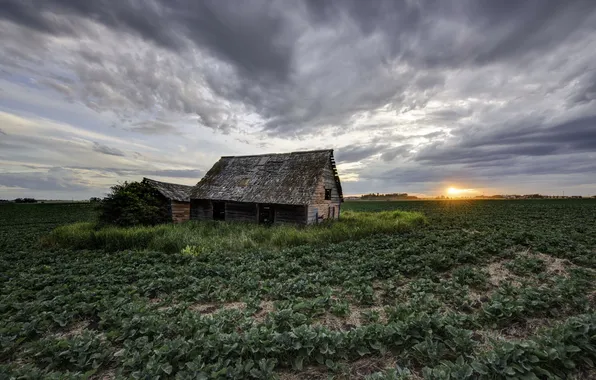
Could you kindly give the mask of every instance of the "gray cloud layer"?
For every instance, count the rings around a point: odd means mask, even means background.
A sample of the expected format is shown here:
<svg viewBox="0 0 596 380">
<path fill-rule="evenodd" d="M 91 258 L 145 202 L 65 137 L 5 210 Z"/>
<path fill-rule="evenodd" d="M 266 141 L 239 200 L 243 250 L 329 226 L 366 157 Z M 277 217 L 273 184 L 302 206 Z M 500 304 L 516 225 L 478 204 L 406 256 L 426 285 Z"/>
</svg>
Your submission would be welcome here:
<svg viewBox="0 0 596 380">
<path fill-rule="evenodd" d="M 95 142 L 92 149 L 96 152 L 108 155 L 116 156 L 120 156 L 121 157 L 125 156 L 124 152 L 116 148 L 114 148 Z"/>
<path fill-rule="evenodd" d="M 361 169 L 352 169 L 362 178 L 373 178 L 391 185 L 401 182 L 438 182 L 452 178 L 503 178 L 509 176 L 574 174 L 567 170 L 572 162 L 576 175 L 594 175 L 593 154 L 596 150 L 596 3 L 592 0 L 515 0 L 413 1 L 307 0 L 292 2 L 261 0 L 241 2 L 175 0 L 121 1 L 50 0 L 39 2 L 8 0 L 0 7 L 0 32 L 6 37 L 0 64 L 8 73 L 26 73 L 36 76 L 40 85 L 51 88 L 66 99 L 79 101 L 92 109 L 116 113 L 129 130 L 147 136 L 169 136 L 180 133 L 169 121 L 171 117 L 188 118 L 223 134 L 257 131 L 269 137 L 298 140 L 324 134 L 342 137 L 337 154 L 340 164 L 362 163 Z M 124 158 L 123 152 L 95 142 L 93 151 Z M 41 61 L 60 70 L 39 69 Z M 365 169 L 375 161 L 380 169 Z M 66 45 L 55 37 L 75 41 Z"/>
</svg>

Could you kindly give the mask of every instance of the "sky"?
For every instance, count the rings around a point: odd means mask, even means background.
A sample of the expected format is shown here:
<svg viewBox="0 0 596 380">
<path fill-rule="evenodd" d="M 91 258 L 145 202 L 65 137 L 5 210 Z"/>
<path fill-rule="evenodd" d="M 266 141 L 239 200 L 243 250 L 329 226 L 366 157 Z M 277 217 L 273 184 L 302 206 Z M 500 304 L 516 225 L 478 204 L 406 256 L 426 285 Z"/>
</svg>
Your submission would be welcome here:
<svg viewBox="0 0 596 380">
<path fill-rule="evenodd" d="M 449 187 L 469 189 L 466 194 L 540 193 L 574 195 L 596 195 L 596 0 L 395 0 L 248 0 L 244 1 L 212 0 L 1 0 L 0 11 L 0 198 L 85 199 L 106 194 L 112 184 L 146 178 L 192 185 L 222 156 L 333 148 L 345 194 L 405 192 L 422 195 L 443 195 Z"/>
</svg>

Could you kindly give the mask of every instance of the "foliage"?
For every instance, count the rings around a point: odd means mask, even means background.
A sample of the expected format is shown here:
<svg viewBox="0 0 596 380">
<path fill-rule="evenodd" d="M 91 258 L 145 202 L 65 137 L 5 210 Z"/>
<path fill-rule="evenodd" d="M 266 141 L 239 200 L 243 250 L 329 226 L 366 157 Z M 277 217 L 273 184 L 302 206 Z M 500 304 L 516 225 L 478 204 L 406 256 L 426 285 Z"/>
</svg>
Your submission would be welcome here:
<svg viewBox="0 0 596 380">
<path fill-rule="evenodd" d="M 467 265 L 456 269 L 452 272 L 452 276 L 457 283 L 463 285 L 468 285 L 480 289 L 484 289 L 488 287 L 488 280 L 489 276 L 487 272 L 484 270 Z"/>
<path fill-rule="evenodd" d="M 594 295 L 596 288 L 596 201 L 539 201 L 361 202 L 346 203 L 344 208 L 373 211 L 397 208 L 425 213 L 431 223 L 399 234 L 381 234 L 329 244 L 314 243 L 278 249 L 270 248 L 205 250 L 196 255 L 168 254 L 160 250 L 107 252 L 103 250 L 41 249 L 36 238 L 65 223 L 93 223 L 94 211 L 92 205 L 2 205 L 0 213 L 0 372 L 7 378 L 69 379 L 92 378 L 221 378 L 254 379 L 273 378 L 289 372 L 297 377 L 366 377 L 370 379 L 500 379 L 578 378 L 593 371 L 596 358 L 596 319 Z M 549 257 L 565 259 L 555 272 L 546 258 L 541 272 L 516 272 L 516 267 L 527 268 L 519 258 Z M 361 370 L 365 362 L 379 362 L 366 370 Z M 503 269 L 496 278 L 494 268 Z"/>
<path fill-rule="evenodd" d="M 513 260 L 506 264 L 506 266 L 509 270 L 518 275 L 525 275 L 534 273 L 534 274 L 542 272 L 546 268 L 546 264 L 543 259 L 530 257 L 518 256 Z"/>
<path fill-rule="evenodd" d="M 427 223 L 423 215 L 415 212 L 390 211 L 375 213 L 345 211 L 342 215 L 342 219 L 333 223 L 319 224 L 298 228 L 292 225 L 276 225 L 272 227 L 254 224 L 221 222 L 217 221 L 207 222 L 190 222 L 181 224 L 126 228 L 106 227 L 99 229 L 92 223 L 80 223 L 58 227 L 45 239 L 46 245 L 78 249 L 104 249 L 110 251 L 129 249 L 148 249 L 172 253 L 182 252 L 193 255 L 216 251 L 239 251 L 266 247 L 271 248 L 284 248 L 302 245 L 315 245 L 359 239 L 376 234 L 406 232 Z"/>
<path fill-rule="evenodd" d="M 126 182 L 111 187 L 111 192 L 99 204 L 99 221 L 100 225 L 112 225 L 122 227 L 134 226 L 143 225 L 141 226 L 155 225 L 171 221 L 169 210 L 169 201 L 151 186 L 143 182 Z"/>
<path fill-rule="evenodd" d="M 14 201 L 14 203 L 37 203 L 37 200 L 33 198 L 16 198 Z"/>
</svg>

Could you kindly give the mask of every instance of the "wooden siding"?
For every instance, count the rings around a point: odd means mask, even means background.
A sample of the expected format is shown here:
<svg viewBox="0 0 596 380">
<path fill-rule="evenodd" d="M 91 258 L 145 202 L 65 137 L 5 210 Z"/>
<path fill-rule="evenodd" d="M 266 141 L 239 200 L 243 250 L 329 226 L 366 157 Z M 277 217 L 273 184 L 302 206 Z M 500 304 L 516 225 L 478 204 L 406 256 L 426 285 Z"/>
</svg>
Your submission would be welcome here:
<svg viewBox="0 0 596 380">
<path fill-rule="evenodd" d="M 335 180 L 333 171 L 329 162 L 324 169 L 323 175 L 317 185 L 311 202 L 308 207 L 307 218 L 307 223 L 311 224 L 313 223 L 317 223 L 316 215 L 318 212 L 319 221 L 329 218 L 330 207 L 335 207 L 334 219 L 339 219 L 341 201 Z M 331 189 L 331 200 L 325 200 L 325 189 Z"/>
<path fill-rule="evenodd" d="M 258 213 L 259 205 L 255 203 L 241 202 L 233 202 L 229 201 L 225 203 L 225 221 L 232 221 L 247 222 L 258 223 Z M 306 222 L 307 206 L 285 205 L 280 205 L 274 204 L 270 206 L 273 207 L 275 213 L 274 218 L 274 223 L 280 223 L 303 224 Z M 190 206 L 190 219 L 195 220 L 213 220 L 213 210 L 211 201 L 207 200 L 192 200 Z"/>
<path fill-rule="evenodd" d="M 213 211 L 211 201 L 207 200 L 191 200 L 190 207 L 190 216 L 191 220 L 213 220 Z"/>
<path fill-rule="evenodd" d="M 274 211 L 275 212 L 274 221 L 275 224 L 306 224 L 306 206 L 282 205 L 273 205 Z"/>
<path fill-rule="evenodd" d="M 172 221 L 175 223 L 179 223 L 190 220 L 190 202 L 171 201 L 171 209 Z"/>
<path fill-rule="evenodd" d="M 225 220 L 228 221 L 256 222 L 257 222 L 257 204 L 253 203 L 235 202 L 229 201 L 225 203 Z"/>
</svg>

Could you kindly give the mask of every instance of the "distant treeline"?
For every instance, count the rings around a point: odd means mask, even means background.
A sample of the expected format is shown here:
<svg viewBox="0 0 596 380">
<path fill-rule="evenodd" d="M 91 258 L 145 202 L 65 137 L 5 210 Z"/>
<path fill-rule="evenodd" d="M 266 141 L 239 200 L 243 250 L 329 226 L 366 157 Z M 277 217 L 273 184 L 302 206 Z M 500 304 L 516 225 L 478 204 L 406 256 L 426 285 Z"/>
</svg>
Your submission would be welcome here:
<svg viewBox="0 0 596 380">
<path fill-rule="evenodd" d="M 370 193 L 368 194 L 362 195 L 361 194 L 360 199 L 365 200 L 387 200 L 410 199 L 418 199 L 418 197 L 409 195 L 406 193 L 388 193 L 384 194 L 380 193 Z"/>
<path fill-rule="evenodd" d="M 523 195 L 510 194 L 512 195 L 503 195 L 481 196 L 477 196 L 474 198 L 481 199 L 488 199 L 492 198 L 505 199 L 575 199 L 592 198 L 596 198 L 596 196 L 591 196 L 593 197 L 588 196 L 574 195 L 569 196 L 555 195 L 531 194 L 527 194 Z"/>
<path fill-rule="evenodd" d="M 0 199 L 0 203 L 35 203 L 39 202 L 35 199 L 33 198 L 17 198 L 13 200 Z"/>
<path fill-rule="evenodd" d="M 37 200 L 33 198 L 17 198 L 13 201 L 16 203 L 37 203 Z"/>
</svg>

